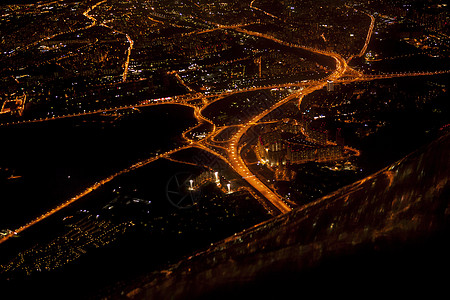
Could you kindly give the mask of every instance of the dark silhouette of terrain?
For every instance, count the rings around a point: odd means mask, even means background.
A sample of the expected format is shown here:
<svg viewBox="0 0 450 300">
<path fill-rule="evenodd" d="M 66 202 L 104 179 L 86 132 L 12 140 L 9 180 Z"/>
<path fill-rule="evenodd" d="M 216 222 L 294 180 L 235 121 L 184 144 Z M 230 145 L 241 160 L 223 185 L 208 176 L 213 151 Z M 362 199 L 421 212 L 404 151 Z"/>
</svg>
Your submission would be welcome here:
<svg viewBox="0 0 450 300">
<path fill-rule="evenodd" d="M 362 180 L 341 189 L 312 203 L 258 225 L 214 245 L 210 248 L 184 260 L 162 272 L 152 274 L 114 295 L 113 298 L 136 299 L 231 299 L 235 298 L 270 299 L 301 298 L 305 296 L 348 296 L 365 298 L 369 296 L 416 296 L 423 294 L 428 298 L 446 291 L 448 272 L 450 197 L 449 179 L 450 169 L 450 133 L 391 165 Z"/>
</svg>

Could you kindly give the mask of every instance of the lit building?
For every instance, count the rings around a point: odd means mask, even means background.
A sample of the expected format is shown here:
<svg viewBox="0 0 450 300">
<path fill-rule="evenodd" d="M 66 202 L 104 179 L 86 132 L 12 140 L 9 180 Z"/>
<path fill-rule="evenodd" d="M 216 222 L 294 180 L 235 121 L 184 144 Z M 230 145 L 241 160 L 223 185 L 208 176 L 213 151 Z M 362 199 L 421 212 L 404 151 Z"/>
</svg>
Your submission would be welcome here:
<svg viewBox="0 0 450 300">
<path fill-rule="evenodd" d="M 0 114 L 15 114 L 21 116 L 23 112 L 25 103 L 26 101 L 26 95 L 24 94 L 20 96 L 19 96 L 14 95 L 6 96 L 2 99 L 1 97 L 0 100 Z"/>
<path fill-rule="evenodd" d="M 273 131 L 260 136 L 257 144 L 257 148 L 260 156 L 265 162 L 269 162 L 272 165 L 277 165 L 285 163 L 286 145 L 283 141 L 280 131 Z"/>
<path fill-rule="evenodd" d="M 334 160 L 342 158 L 344 154 L 344 148 L 340 146 L 334 145 L 328 145 L 324 146 L 320 145 L 315 146 L 317 147 L 304 146 L 294 147 L 287 147 L 287 158 L 292 164 L 301 163 L 309 161 L 321 161 Z"/>
<path fill-rule="evenodd" d="M 329 80 L 327 82 L 327 91 L 329 92 L 334 91 L 334 82 Z"/>
<path fill-rule="evenodd" d="M 257 144 L 257 151 L 262 161 L 273 166 L 285 165 L 290 163 L 294 164 L 312 161 L 323 161 L 341 159 L 344 155 L 344 149 L 343 140 L 339 129 L 337 133 L 338 144 L 332 145 L 328 143 L 328 131 L 312 130 L 306 130 L 308 133 L 308 138 L 301 133 L 301 127 L 295 120 L 282 120 L 272 131 L 261 134 Z"/>
</svg>

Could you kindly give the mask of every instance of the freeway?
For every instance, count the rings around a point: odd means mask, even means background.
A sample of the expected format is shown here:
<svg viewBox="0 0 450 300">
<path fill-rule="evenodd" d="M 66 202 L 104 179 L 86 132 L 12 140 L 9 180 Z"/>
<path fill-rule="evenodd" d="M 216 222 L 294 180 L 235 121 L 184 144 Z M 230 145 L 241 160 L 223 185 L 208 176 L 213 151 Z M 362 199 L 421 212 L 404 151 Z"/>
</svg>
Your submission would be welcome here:
<svg viewBox="0 0 450 300">
<path fill-rule="evenodd" d="M 124 110 L 157 105 L 172 104 L 191 106 L 188 102 L 201 99 L 217 98 L 216 101 L 235 94 L 267 89 L 283 88 L 290 87 L 302 87 L 320 83 L 323 80 L 311 80 L 307 82 L 297 82 L 253 87 L 238 89 L 232 91 L 228 91 L 213 93 L 206 95 L 199 93 L 192 93 L 180 96 L 150 99 L 142 101 L 136 104 L 118 106 L 74 113 L 33 119 L 0 123 L 0 126 L 7 126 L 41 122 L 47 122 L 67 118 L 72 118 L 91 115 L 106 113 L 115 111 Z M 450 70 L 432 71 L 402 72 L 396 73 L 374 74 L 361 74 L 347 66 L 347 62 L 340 61 L 337 55 L 335 58 L 339 65 L 339 69 L 348 73 L 352 72 L 357 75 L 342 79 L 342 74 L 339 76 L 326 77 L 337 83 L 349 83 L 357 81 L 367 81 L 383 79 L 406 77 L 425 76 L 441 75 L 450 73 Z"/>
<path fill-rule="evenodd" d="M 257 32 L 251 31 L 236 27 L 234 30 L 250 35 L 264 38 L 285 46 L 293 48 L 298 48 L 319 54 L 325 55 L 333 58 L 336 63 L 334 72 L 324 79 L 316 81 L 307 88 L 292 93 L 268 109 L 259 114 L 241 127 L 230 140 L 228 150 L 229 162 L 233 169 L 255 189 L 258 191 L 282 213 L 290 212 L 291 208 L 283 201 L 282 197 L 278 195 L 252 173 L 242 158 L 240 152 L 242 148 L 240 142 L 243 135 L 253 126 L 264 117 L 274 110 L 292 100 L 298 98 L 300 103 L 304 96 L 316 90 L 323 88 L 329 80 L 335 81 L 341 77 L 346 72 L 350 69 L 345 60 L 339 54 L 322 50 L 295 44 L 284 41 L 269 35 Z"/>
<path fill-rule="evenodd" d="M 254 188 L 258 191 L 282 213 L 289 212 L 291 209 L 282 199 L 279 195 L 274 192 L 251 172 L 242 158 L 240 152 L 241 149 L 240 144 L 240 140 L 245 133 L 260 120 L 275 109 L 299 96 L 300 92 L 296 92 L 283 99 L 270 108 L 265 110 L 239 129 L 237 133 L 230 139 L 229 144 L 228 152 L 230 163 L 234 170 Z"/>
<path fill-rule="evenodd" d="M 134 42 L 128 34 L 118 30 L 106 25 L 106 22 L 104 22 L 99 25 L 101 26 L 109 29 L 116 33 L 118 33 L 126 36 L 127 42 L 129 46 L 127 50 L 127 55 L 124 64 L 124 70 L 122 76 L 122 82 L 125 82 L 127 79 L 129 67 L 130 58 L 131 54 L 134 44 Z M 94 22 L 93 23 L 92 27 L 93 26 L 97 23 L 97 19 L 89 15 L 89 12 L 96 7 L 101 4 L 105 2 L 106 0 L 97 3 L 85 12 L 84 15 Z"/>
<path fill-rule="evenodd" d="M 86 18 L 90 19 L 93 23 L 92 22 L 92 26 L 95 26 L 97 22 L 97 19 L 91 16 L 90 13 L 93 10 L 98 6 L 106 2 L 106 0 L 102 0 L 102 1 L 96 3 L 87 9 L 83 14 Z"/>
<path fill-rule="evenodd" d="M 372 36 L 375 23 L 375 17 L 372 15 L 365 12 L 361 11 L 362 13 L 367 15 L 371 20 L 364 45 L 360 52 L 356 56 L 357 57 L 362 57 L 365 53 L 366 52 Z M 350 62 L 355 56 L 351 56 L 347 61 L 348 62 Z M 346 5 L 347 8 L 350 8 L 350 6 Z M 357 11 L 359 10 L 355 9 L 353 10 Z"/>
<path fill-rule="evenodd" d="M 240 142 L 243 135 L 263 118 L 271 112 L 276 109 L 292 100 L 298 99 L 299 105 L 304 96 L 322 88 L 326 85 L 326 81 L 323 82 L 302 90 L 293 93 L 281 100 L 271 107 L 254 117 L 239 129 L 229 141 L 228 151 L 229 161 L 234 170 L 254 188 L 258 191 L 282 213 L 285 213 L 291 210 L 291 207 L 283 201 L 282 197 L 274 192 L 265 184 L 251 172 L 245 162 L 242 158 L 240 152 L 242 148 Z"/>
<path fill-rule="evenodd" d="M 450 70 L 442 70 L 440 71 L 427 71 L 405 72 L 390 73 L 382 74 L 366 74 L 355 76 L 351 76 L 347 78 L 340 78 L 335 80 L 336 83 L 345 83 L 343 84 L 359 81 L 369 81 L 374 80 L 389 79 L 406 77 L 429 76 L 448 74 L 450 73 Z"/>
<path fill-rule="evenodd" d="M 240 128 L 238 132 L 234 134 L 230 141 L 227 149 L 228 153 L 228 158 L 224 157 L 209 144 L 207 140 L 214 135 L 217 129 L 213 122 L 202 115 L 201 112 L 206 106 L 201 109 L 195 106 L 186 103 L 189 98 L 181 97 L 177 104 L 189 105 L 194 108 L 194 117 L 201 123 L 207 122 L 213 125 L 213 130 L 204 138 L 198 141 L 195 141 L 186 137 L 186 132 L 183 133 L 183 137 L 188 141 L 188 145 L 180 147 L 159 155 L 137 163 L 110 176 L 90 186 L 80 193 L 71 198 L 24 225 L 14 230 L 9 234 L 0 239 L 0 244 L 60 211 L 95 190 L 119 176 L 134 170 L 150 163 L 162 157 L 167 157 L 178 151 L 192 147 L 196 147 L 209 152 L 226 162 L 256 190 L 260 192 L 268 201 L 282 213 L 290 212 L 291 208 L 284 202 L 282 198 L 274 192 L 256 177 L 249 169 L 240 155 L 240 140 L 245 133 L 260 120 L 274 110 L 284 104 L 297 98 L 301 100 L 303 96 L 316 90 L 323 88 L 328 80 L 335 80 L 342 76 L 346 71 L 348 67 L 347 63 L 339 54 L 288 43 L 268 35 L 263 34 L 242 29 L 238 26 L 232 26 L 234 30 L 250 35 L 261 37 L 289 47 L 302 48 L 317 53 L 329 56 L 335 59 L 336 63 L 336 68 L 334 72 L 324 79 L 315 81 L 306 89 L 294 92 L 261 113 L 254 117 Z M 141 106 L 155 105 L 160 104 L 174 104 L 174 98 L 169 97 L 155 101 L 145 101 Z M 129 107 L 105 109 L 94 112 L 96 113 L 105 112 L 120 109 L 131 108 Z M 219 97 L 212 101 L 205 101 L 207 105 L 224 98 Z M 227 92 L 227 95 L 244 92 L 241 90 Z M 131 51 L 133 43 L 127 34 L 130 44 L 129 52 Z M 95 19 L 89 16 L 90 9 L 84 14 L 91 19 Z M 104 0 L 94 5 L 91 9 L 104 2 Z M 67 117 L 70 116 L 53 117 L 52 119 Z M 194 98 L 198 99 L 199 95 L 194 94 Z M 78 116 L 90 113 L 79 113 Z M 124 80 L 127 79 L 124 72 Z M 137 105 L 131 107 L 139 107 Z"/>
<path fill-rule="evenodd" d="M 370 24 L 366 39 L 365 43 L 359 54 L 356 56 L 361 57 L 366 53 L 364 52 L 366 52 L 371 39 L 374 27 L 375 21 L 375 20 L 374 16 L 366 13 L 365 14 L 369 16 L 371 20 L 371 24 Z"/>
<path fill-rule="evenodd" d="M 127 50 L 127 55 L 124 64 L 124 70 L 122 76 L 122 82 L 125 82 L 127 79 L 129 69 L 129 65 L 131 53 L 133 48 L 134 42 L 128 34 L 114 29 L 110 27 L 105 25 L 106 24 L 101 24 L 101 26 L 111 29 L 114 32 L 119 33 L 125 35 L 126 38 L 129 45 L 128 49 Z"/>
<path fill-rule="evenodd" d="M 126 60 L 124 64 L 124 69 L 122 77 L 122 81 L 125 82 L 127 79 L 129 67 L 130 58 L 132 49 L 133 49 L 134 42 L 127 33 L 125 35 L 129 44 L 129 47 L 127 51 L 127 55 Z"/>
<path fill-rule="evenodd" d="M 173 104 L 191 106 L 194 110 L 194 117 L 199 121 L 197 125 L 185 131 L 182 136 L 187 141 L 185 145 L 136 163 L 97 182 L 86 188 L 80 193 L 65 201 L 31 221 L 8 234 L 0 239 L 0 244 L 60 211 L 111 181 L 117 177 L 153 162 L 160 158 L 167 158 L 178 151 L 194 147 L 209 152 L 225 162 L 255 190 L 259 192 L 265 199 L 257 197 L 260 202 L 267 200 L 281 213 L 289 212 L 291 208 L 281 197 L 251 172 L 241 155 L 242 145 L 241 139 L 252 127 L 260 123 L 263 118 L 276 109 L 289 102 L 298 99 L 299 105 L 305 96 L 324 87 L 328 81 L 347 83 L 359 80 L 360 81 L 389 78 L 412 76 L 423 76 L 443 74 L 450 71 L 424 72 L 411 72 L 391 74 L 368 75 L 355 71 L 347 65 L 351 58 L 346 61 L 340 54 L 333 52 L 292 43 L 267 34 L 244 29 L 244 24 L 227 26 L 218 24 L 214 24 L 217 28 L 194 32 L 188 34 L 201 34 L 216 30 L 234 30 L 244 34 L 269 40 L 287 47 L 301 49 L 333 58 L 335 62 L 335 69 L 330 75 L 318 80 L 310 80 L 306 82 L 298 82 L 245 88 L 208 94 L 204 93 L 197 93 L 184 82 L 177 71 L 170 72 L 183 84 L 190 93 L 180 96 L 146 100 L 134 105 L 121 106 L 46 118 L 1 124 L 0 126 L 36 122 L 45 122 L 58 119 L 82 116 L 155 105 Z M 210 104 L 235 94 L 264 89 L 281 88 L 283 87 L 299 87 L 299 88 L 267 109 L 255 116 L 247 122 L 237 125 L 238 129 L 228 141 L 222 141 L 221 146 L 215 145 L 213 138 L 226 127 L 219 128 L 210 120 L 202 115 L 202 111 Z M 106 27 L 125 36 L 129 45 L 124 66 L 123 81 L 127 79 L 129 61 L 134 42 L 128 34 L 112 29 L 103 23 L 99 25 Z M 188 133 L 205 123 L 209 123 L 212 128 L 210 132 L 199 140 L 188 137 Z M 357 56 L 362 56 L 366 51 L 371 38 L 374 26 L 374 16 L 368 15 L 371 19 L 365 43 L 363 47 Z M 97 20 L 88 13 L 107 0 L 104 0 L 96 3 L 82 14 L 93 22 L 90 27 L 97 25 Z M 253 9 L 258 10 L 274 18 L 279 18 L 273 15 L 255 7 L 253 0 L 249 6 Z M 201 105 L 188 102 L 202 100 Z"/>
<path fill-rule="evenodd" d="M 16 53 L 20 51 L 27 50 L 45 41 L 47 41 L 59 36 L 80 31 L 83 31 L 93 27 L 97 25 L 97 19 L 96 19 L 88 14 L 98 6 L 106 2 L 106 0 L 102 0 L 102 1 L 96 3 L 90 7 L 85 11 L 81 14 L 93 22 L 85 27 L 73 29 L 66 31 L 57 33 L 44 37 L 29 44 L 17 47 L 7 54 L 7 56 L 11 56 Z M 38 6 L 38 8 L 44 5 L 46 4 Z"/>
<path fill-rule="evenodd" d="M 115 178 L 119 176 L 144 166 L 157 160 L 157 159 L 167 157 L 176 152 L 185 149 L 189 148 L 191 146 L 183 146 L 178 148 L 177 148 L 136 163 L 101 180 L 96 182 L 92 185 L 84 189 L 83 191 L 41 215 L 20 227 L 12 231 L 8 234 L 4 236 L 0 239 L 0 244 L 4 242 L 38 223 L 47 218 L 62 210 L 77 201 L 101 187 Z"/>
<path fill-rule="evenodd" d="M 212 99 L 212 101 L 217 101 L 232 95 L 242 93 L 267 89 L 308 86 L 311 83 L 299 82 L 294 82 L 292 83 L 288 83 L 272 85 L 259 86 L 255 86 L 247 88 L 236 89 L 232 91 L 227 91 L 214 93 L 210 93 L 208 96 L 201 93 L 189 93 L 184 95 L 171 97 L 158 98 L 143 100 L 136 104 L 118 106 L 103 108 L 80 112 L 52 116 L 27 120 L 15 121 L 4 123 L 0 123 L 0 126 L 7 126 L 41 122 L 47 122 L 62 119 L 71 118 L 106 113 L 117 111 L 157 105 L 171 104 L 184 105 L 194 107 L 189 102 L 201 99 L 205 99 L 205 103 L 211 104 L 212 102 L 207 99 Z M 183 82 L 183 84 L 188 90 L 192 90 L 192 89 Z M 177 72 L 172 71 L 168 74 L 177 74 Z"/>
<path fill-rule="evenodd" d="M 270 17 L 279 21 L 285 22 L 284 21 L 284 20 L 270 13 L 259 8 L 255 6 L 254 7 L 254 2 L 257 0 L 252 0 L 250 4 L 250 8 L 254 10 L 260 11 L 262 13 Z"/>
</svg>

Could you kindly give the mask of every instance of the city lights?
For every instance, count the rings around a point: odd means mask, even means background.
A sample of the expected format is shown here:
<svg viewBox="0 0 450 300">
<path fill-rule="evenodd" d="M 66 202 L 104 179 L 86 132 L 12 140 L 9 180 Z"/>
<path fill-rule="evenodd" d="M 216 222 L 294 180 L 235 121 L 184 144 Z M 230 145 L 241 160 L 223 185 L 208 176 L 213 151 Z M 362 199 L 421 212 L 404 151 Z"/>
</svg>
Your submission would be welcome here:
<svg viewBox="0 0 450 300">
<path fill-rule="evenodd" d="M 294 272 L 318 268 L 331 258 L 340 263 L 340 255 L 357 256 L 361 248 L 389 253 L 393 244 L 403 247 L 425 240 L 445 223 L 441 200 L 448 176 L 442 154 L 448 149 L 450 52 L 447 5 L 437 0 L 360 1 L 264 0 L 185 1 L 177 0 L 118 0 L 30 1 L 12 0 L 0 5 L 0 133 L 3 145 L 0 149 L 0 252 L 0 291 L 23 286 L 17 293 L 33 293 L 35 286 L 62 300 L 65 288 L 75 298 L 98 297 L 140 299 L 147 297 L 194 298 L 216 293 L 218 285 L 226 291 L 235 277 L 237 286 L 259 280 L 276 268 L 281 276 L 289 267 Z"/>
</svg>

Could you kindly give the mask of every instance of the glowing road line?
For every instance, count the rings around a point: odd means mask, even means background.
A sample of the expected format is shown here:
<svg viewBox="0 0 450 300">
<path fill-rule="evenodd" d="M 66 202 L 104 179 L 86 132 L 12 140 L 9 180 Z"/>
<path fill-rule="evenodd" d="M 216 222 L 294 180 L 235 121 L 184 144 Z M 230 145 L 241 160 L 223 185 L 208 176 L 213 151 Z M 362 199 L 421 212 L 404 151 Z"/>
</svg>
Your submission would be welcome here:
<svg viewBox="0 0 450 300">
<path fill-rule="evenodd" d="M 269 86 L 236 90 L 231 92 L 219 93 L 211 96 L 197 95 L 191 97 L 170 97 L 162 99 L 145 100 L 140 104 L 100 110 L 92 112 L 21 122 L 38 122 L 61 118 L 139 107 L 164 104 L 174 104 L 190 106 L 194 108 L 194 116 L 200 123 L 186 132 L 182 135 L 190 144 L 166 152 L 134 164 L 102 180 L 95 183 L 70 199 L 64 202 L 0 239 L 0 244 L 56 213 L 101 187 L 115 178 L 153 162 L 160 158 L 164 158 L 178 151 L 194 147 L 204 150 L 220 158 L 230 166 L 257 191 L 258 191 L 281 212 L 285 213 L 291 210 L 281 197 L 269 188 L 250 171 L 241 156 L 240 151 L 243 147 L 239 143 L 244 134 L 261 119 L 279 107 L 298 97 L 300 104 L 304 96 L 322 88 L 326 85 L 327 80 L 338 81 L 346 72 L 353 71 L 339 54 L 309 47 L 289 43 L 268 35 L 243 29 L 238 26 L 226 26 L 216 25 L 220 28 L 234 29 L 239 32 L 271 40 L 282 45 L 293 48 L 298 48 L 331 57 L 336 61 L 336 68 L 332 74 L 320 80 L 310 80 L 305 86 L 309 84 L 308 88 L 294 92 L 253 118 L 247 123 L 242 125 L 229 141 L 229 145 L 227 149 L 228 159 L 210 147 L 218 147 L 208 143 L 208 139 L 217 135 L 217 129 L 214 123 L 202 115 L 202 110 L 207 106 L 232 94 L 247 92 L 252 90 L 269 88 Z M 439 71 L 435 72 L 425 72 L 358 76 L 358 78 L 341 81 L 350 82 L 358 80 L 367 80 L 408 76 L 433 75 L 449 73 L 450 71 Z M 184 135 L 204 122 L 212 124 L 213 130 L 204 138 L 198 141 L 190 140 Z M 206 103 L 202 108 L 186 103 L 191 100 L 210 97 L 217 97 L 217 99 Z M 134 43 L 127 34 L 121 33 L 126 35 L 129 44 L 128 53 L 122 81 L 126 80 L 130 55 Z M 98 20 L 88 14 L 95 8 L 107 0 L 103 0 L 97 3 L 82 14 L 94 22 L 89 26 L 94 26 Z M 365 53 L 373 30 L 374 20 L 371 16 L 372 21 L 367 35 L 366 42 L 360 53 Z M 285 84 L 277 86 L 299 86 L 295 84 Z M 255 0 L 249 5 L 252 7 Z M 18 123 L 9 123 L 8 125 Z"/>
<path fill-rule="evenodd" d="M 125 82 L 127 78 L 129 66 L 129 64 L 131 52 L 133 48 L 134 42 L 127 33 L 126 35 L 127 40 L 129 44 L 129 46 L 127 56 L 124 67 L 124 73 L 123 71 L 122 81 Z"/>
<path fill-rule="evenodd" d="M 257 10 L 265 14 L 270 17 L 278 20 L 283 22 L 286 21 L 274 15 L 259 8 L 254 6 L 255 5 L 253 5 L 256 0 L 253 0 L 250 4 L 250 8 L 255 9 L 253 10 Z"/>
<path fill-rule="evenodd" d="M 375 21 L 375 17 L 369 14 L 365 13 L 365 14 L 369 16 L 371 20 L 371 22 L 366 39 L 364 46 L 358 55 L 358 57 L 362 57 L 365 53 L 367 49 L 370 42 L 374 27 Z"/>
<path fill-rule="evenodd" d="M 89 15 L 89 13 L 93 10 L 98 6 L 102 4 L 108 0 L 103 0 L 99 2 L 98 2 L 86 10 L 83 14 L 86 17 L 92 21 L 93 21 L 93 24 L 90 26 L 94 26 L 97 22 L 97 19 Z"/>
<path fill-rule="evenodd" d="M 95 183 L 73 197 L 48 211 L 31 221 L 17 229 L 11 231 L 12 232 L 5 236 L 0 239 L 0 244 L 17 235 L 36 224 L 58 212 L 72 204 L 77 201 L 111 181 L 115 178 L 119 176 L 144 166 L 159 159 L 170 155 L 178 151 L 189 148 L 191 146 L 184 146 L 166 152 L 134 164 L 127 168 L 115 173 L 104 179 Z"/>
<path fill-rule="evenodd" d="M 298 91 L 281 100 L 269 109 L 264 111 L 256 116 L 236 133 L 230 141 L 229 156 L 233 169 L 254 188 L 258 191 L 269 201 L 282 213 L 290 212 L 291 208 L 283 201 L 281 197 L 274 192 L 263 183 L 253 174 L 251 172 L 243 160 L 238 149 L 239 142 L 241 138 L 253 125 L 253 123 L 261 119 L 280 106 L 300 96 L 303 91 Z"/>
</svg>

